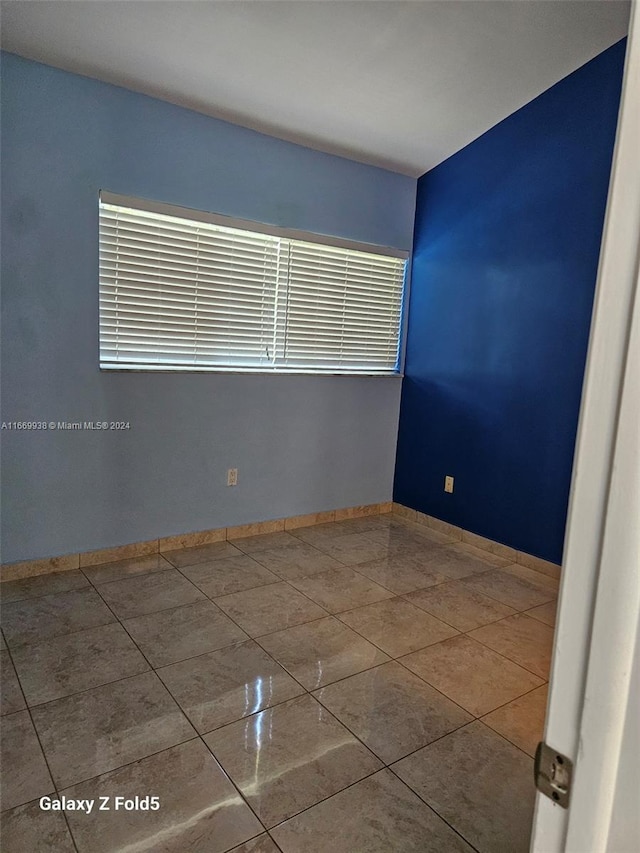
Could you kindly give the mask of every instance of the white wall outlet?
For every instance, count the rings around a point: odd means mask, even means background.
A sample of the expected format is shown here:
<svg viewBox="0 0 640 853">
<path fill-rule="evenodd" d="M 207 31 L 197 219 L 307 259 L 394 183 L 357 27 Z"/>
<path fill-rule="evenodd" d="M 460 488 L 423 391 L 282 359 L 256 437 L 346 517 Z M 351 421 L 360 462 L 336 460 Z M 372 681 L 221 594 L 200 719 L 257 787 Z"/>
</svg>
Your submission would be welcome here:
<svg viewBox="0 0 640 853">
<path fill-rule="evenodd" d="M 227 486 L 236 486 L 238 482 L 238 468 L 229 468 L 227 474 Z"/>
<path fill-rule="evenodd" d="M 445 476 L 444 491 L 448 493 L 454 493 L 454 476 Z"/>
</svg>

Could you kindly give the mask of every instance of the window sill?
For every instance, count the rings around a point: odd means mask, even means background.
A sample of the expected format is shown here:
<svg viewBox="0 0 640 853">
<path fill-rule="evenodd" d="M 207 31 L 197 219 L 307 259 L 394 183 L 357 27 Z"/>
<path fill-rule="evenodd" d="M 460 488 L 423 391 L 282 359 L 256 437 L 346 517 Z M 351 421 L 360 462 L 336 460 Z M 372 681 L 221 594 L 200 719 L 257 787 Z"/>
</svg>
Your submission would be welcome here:
<svg viewBox="0 0 640 853">
<path fill-rule="evenodd" d="M 300 375 L 322 377 L 335 377 L 339 376 L 352 377 L 358 377 L 403 378 L 404 373 L 396 371 L 383 372 L 361 371 L 324 371 L 304 370 L 242 369 L 201 368 L 141 367 L 101 367 L 99 369 L 101 373 L 110 373 L 117 374 L 121 373 L 168 374 L 176 375 L 181 374 L 245 375 L 279 376 L 292 375 Z"/>
</svg>

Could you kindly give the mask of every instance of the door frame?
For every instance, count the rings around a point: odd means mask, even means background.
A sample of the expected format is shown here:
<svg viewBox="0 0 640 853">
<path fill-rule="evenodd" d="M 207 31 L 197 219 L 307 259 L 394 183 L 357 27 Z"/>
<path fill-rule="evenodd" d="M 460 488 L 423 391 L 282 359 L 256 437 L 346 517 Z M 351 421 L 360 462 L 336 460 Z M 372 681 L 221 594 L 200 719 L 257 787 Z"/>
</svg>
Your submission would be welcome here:
<svg viewBox="0 0 640 853">
<path fill-rule="evenodd" d="M 599 266 L 572 481 L 544 741 L 574 763 L 569 809 L 564 809 L 543 795 L 537 793 L 531 848 L 532 853 L 606 853 L 608 846 L 630 689 L 634 649 L 640 611 L 640 298 L 638 279 L 640 258 L 640 16 L 637 0 L 632 5 L 618 127 Z"/>
</svg>

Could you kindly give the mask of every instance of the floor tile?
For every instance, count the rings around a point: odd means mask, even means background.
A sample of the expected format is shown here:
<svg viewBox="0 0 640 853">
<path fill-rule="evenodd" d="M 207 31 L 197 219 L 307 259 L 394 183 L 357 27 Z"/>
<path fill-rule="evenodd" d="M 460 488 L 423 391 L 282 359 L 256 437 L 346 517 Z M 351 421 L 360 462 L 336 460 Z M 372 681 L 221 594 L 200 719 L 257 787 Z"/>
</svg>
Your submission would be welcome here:
<svg viewBox="0 0 640 853">
<path fill-rule="evenodd" d="M 305 576 L 339 567 L 340 563 L 316 548 L 306 543 L 298 543 L 293 545 L 261 551 L 254 554 L 254 558 L 264 566 L 282 578 L 288 580 Z"/>
<path fill-rule="evenodd" d="M 483 717 L 482 721 L 515 745 L 533 757 L 538 743 L 543 739 L 548 691 L 548 686 L 544 685 L 507 704 Z"/>
<path fill-rule="evenodd" d="M 402 664 L 475 716 L 481 716 L 542 684 L 542 679 L 466 636 L 457 636 L 402 658 Z"/>
<path fill-rule="evenodd" d="M 1 612 L 2 628 L 10 648 L 23 643 L 41 642 L 48 639 L 91 627 L 95 627 L 117 621 L 114 616 L 95 590 L 88 588 L 19 601 L 2 605 Z"/>
<path fill-rule="evenodd" d="M 421 522 L 412 522 L 409 520 L 404 520 L 405 526 L 412 531 L 416 531 L 436 544 L 451 546 L 457 544 L 460 540 L 439 529 L 435 529 Z"/>
<path fill-rule="evenodd" d="M 461 581 L 451 581 L 427 589 L 416 591 L 405 596 L 407 600 L 461 631 L 468 631 L 505 617 L 514 613 L 513 609 L 472 589 Z"/>
<path fill-rule="evenodd" d="M 380 768 L 380 762 L 311 696 L 305 695 L 232 724 L 205 736 L 204 740 L 268 829 Z"/>
<path fill-rule="evenodd" d="M 524 614 L 517 614 L 470 632 L 470 636 L 519 664 L 544 679 L 548 679 L 552 653 L 554 632 L 551 627 Z"/>
<path fill-rule="evenodd" d="M 512 564 L 505 569 L 506 572 L 529 582 L 538 588 L 545 590 L 550 590 L 557 596 L 560 583 L 560 578 L 550 576 L 525 566 L 517 564 Z"/>
<path fill-rule="evenodd" d="M 365 575 L 396 594 L 402 594 L 436 585 L 448 581 L 448 577 L 424 567 L 424 557 L 422 551 L 393 554 L 385 559 L 358 564 L 357 571 Z"/>
<path fill-rule="evenodd" d="M 336 534 L 340 535 L 352 533 L 360 533 L 378 530 L 390 529 L 390 521 L 378 515 L 371 515 L 342 520 L 334 522 L 334 529 Z"/>
<path fill-rule="evenodd" d="M 473 717 L 397 662 L 392 661 L 385 664 L 353 676 L 318 691 L 313 695 L 377 755 L 387 765 L 471 721 Z"/>
<path fill-rule="evenodd" d="M 100 586 L 100 593 L 117 616 L 121 619 L 131 618 L 191 603 L 205 598 L 204 594 L 199 590 L 179 572 L 173 569 L 156 573 L 108 583 Z"/>
<path fill-rule="evenodd" d="M 474 853 L 471 848 L 389 770 L 384 769 L 344 790 L 275 828 L 272 833 L 284 853 L 401 853 Z"/>
<path fill-rule="evenodd" d="M 147 658 L 155 668 L 163 666 L 247 640 L 247 635 L 215 605 L 206 599 L 195 603 L 123 621 L 123 625 Z"/>
<path fill-rule="evenodd" d="M 449 545 L 442 545 L 424 552 L 424 567 L 428 570 L 445 576 L 450 579 L 458 579 L 484 573 L 490 571 L 494 568 L 490 563 L 477 557 L 477 556 L 455 548 Z"/>
<path fill-rule="evenodd" d="M 438 547 L 438 543 L 429 537 L 429 532 L 427 528 L 422 531 L 404 528 L 391 527 L 368 531 L 364 534 L 372 541 L 383 546 L 388 550 L 389 554 L 418 551 L 426 553 L 430 550 Z"/>
<path fill-rule="evenodd" d="M 298 540 L 291 533 L 280 531 L 277 532 L 261 534 L 229 540 L 233 546 L 247 554 L 251 554 L 261 551 L 294 545 L 298 544 Z"/>
<path fill-rule="evenodd" d="M 388 656 L 348 627 L 331 616 L 261 637 L 259 643 L 309 691 L 389 660 Z"/>
<path fill-rule="evenodd" d="M 122 580 L 130 577 L 158 572 L 172 568 L 171 564 L 159 554 L 145 555 L 83 568 L 83 572 L 92 583 L 97 585 L 117 580 Z"/>
<path fill-rule="evenodd" d="M 273 841 L 268 834 L 264 833 L 254 839 L 234 848 L 228 853 L 280 853 L 280 850 Z"/>
<path fill-rule="evenodd" d="M 182 573 L 203 592 L 208 596 L 212 598 L 278 582 L 282 579 L 263 566 L 250 556 L 243 554 L 235 557 L 223 558 L 211 562 L 199 564 L 182 569 Z"/>
<path fill-rule="evenodd" d="M 239 556 L 242 552 L 227 541 L 222 541 L 209 544 L 163 552 L 163 556 L 173 565 L 180 568 L 186 566 L 207 562 L 212 560 L 234 556 Z"/>
<path fill-rule="evenodd" d="M 326 611 L 286 583 L 282 582 L 217 598 L 215 603 L 249 634 L 253 637 L 279 630 L 326 616 Z"/>
<path fill-rule="evenodd" d="M 515 576 L 505 571 L 496 570 L 470 578 L 465 579 L 465 583 L 474 590 L 497 600 L 518 611 L 528 609 L 547 602 L 555 598 L 555 593 L 551 590 L 545 590 L 524 579 Z"/>
<path fill-rule="evenodd" d="M 355 533 L 328 538 L 320 543 L 318 547 L 344 565 L 352 565 L 386 558 L 394 550 L 387 545 L 381 544 L 370 539 L 366 533 Z"/>
<path fill-rule="evenodd" d="M 528 853 L 535 795 L 532 760 L 514 746 L 479 722 L 474 722 L 402 760 L 393 767 L 394 771 L 422 797 L 428 804 L 481 853 Z"/>
<path fill-rule="evenodd" d="M 64 816 L 61 812 L 45 811 L 40 808 L 39 800 L 15 808 L 2 814 L 2 845 L 6 853 L 76 853 Z"/>
<path fill-rule="evenodd" d="M 497 554 L 463 541 L 459 541 L 448 545 L 453 551 L 470 556 L 495 568 L 499 568 L 513 565 L 514 558 L 504 557 Z"/>
<path fill-rule="evenodd" d="M 26 705 L 9 652 L 5 650 L 0 652 L 0 716 L 25 709 Z"/>
<path fill-rule="evenodd" d="M 199 738 L 174 747 L 65 790 L 65 796 L 100 801 L 99 797 L 109 797 L 110 811 L 93 810 L 91 815 L 71 811 L 68 816 L 79 853 L 120 853 L 126 851 L 153 853 L 220 853 L 261 832 L 262 827 Z M 154 811 L 127 811 L 115 808 L 115 796 L 131 799 L 146 795 L 158 797 L 160 808 Z"/>
<path fill-rule="evenodd" d="M 3 717 L 0 729 L 0 752 L 2 771 L 0 775 L 0 802 L 3 810 L 27 803 L 54 790 L 54 786 L 28 711 L 24 710 Z"/>
<path fill-rule="evenodd" d="M 63 592 L 89 586 L 87 579 L 79 570 L 71 570 L 62 572 L 50 573 L 13 581 L 5 581 L 0 584 L 0 599 L 4 603 Z"/>
<path fill-rule="evenodd" d="M 518 553 L 516 549 L 502 543 L 462 529 L 461 534 L 462 543 L 467 544 L 511 560 L 513 563 L 517 560 Z"/>
<path fill-rule="evenodd" d="M 296 538 L 308 543 L 321 547 L 322 542 L 338 536 L 356 532 L 343 526 L 344 522 L 328 522 L 326 523 L 297 528 L 289 531 Z"/>
<path fill-rule="evenodd" d="M 526 615 L 538 620 L 552 627 L 555 627 L 556 621 L 557 601 L 555 600 L 526 611 Z"/>
<path fill-rule="evenodd" d="M 32 710 L 33 719 L 55 781 L 59 788 L 74 784 L 194 737 L 195 732 L 155 673 L 149 672 L 48 703 Z"/>
<path fill-rule="evenodd" d="M 312 575 L 308 577 L 291 580 L 291 585 L 298 589 L 329 612 L 335 613 L 383 600 L 392 597 L 393 593 L 361 574 L 348 567 L 341 567 Z"/>
<path fill-rule="evenodd" d="M 398 657 L 457 634 L 457 630 L 402 599 L 396 598 L 380 602 L 340 614 L 339 618 L 356 631 L 392 657 Z"/>
<path fill-rule="evenodd" d="M 77 632 L 50 640 L 44 643 L 18 647 L 13 652 L 16 668 L 28 703 L 32 706 L 95 687 L 149 670 L 149 665 L 121 625 L 116 623 Z"/>
<path fill-rule="evenodd" d="M 302 687 L 253 641 L 244 643 L 199 656 L 158 670 L 159 676 L 199 733 L 205 733 L 299 695 L 304 692 Z"/>
</svg>

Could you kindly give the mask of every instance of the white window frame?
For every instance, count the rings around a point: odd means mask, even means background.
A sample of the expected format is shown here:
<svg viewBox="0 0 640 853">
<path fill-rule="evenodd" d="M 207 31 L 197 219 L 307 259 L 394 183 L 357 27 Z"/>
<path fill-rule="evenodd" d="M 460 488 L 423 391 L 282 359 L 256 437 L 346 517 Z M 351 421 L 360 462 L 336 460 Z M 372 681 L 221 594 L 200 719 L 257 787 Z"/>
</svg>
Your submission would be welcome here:
<svg viewBox="0 0 640 853">
<path fill-rule="evenodd" d="M 100 206 L 120 207 L 146 214 L 174 217 L 196 223 L 200 222 L 276 238 L 282 238 L 278 244 L 284 254 L 284 276 L 280 272 L 281 264 L 279 256 L 273 323 L 273 348 L 267 364 L 211 364 L 189 362 L 174 364 L 156 360 L 129 362 L 106 357 L 107 345 L 102 346 L 108 320 L 103 322 L 103 309 L 113 311 L 115 304 L 113 276 L 102 276 L 103 241 L 101 236 L 100 369 L 104 371 L 250 373 L 306 373 L 318 375 L 402 376 L 406 314 L 408 266 L 409 252 L 330 236 L 272 226 L 266 224 L 112 193 L 102 190 L 100 194 Z M 372 263 L 385 265 L 385 259 L 402 262 L 402 269 L 395 264 L 396 296 L 390 322 L 397 322 L 397 335 L 388 339 L 396 343 L 394 367 L 372 363 L 363 366 L 331 364 L 292 364 L 275 345 L 288 337 L 293 338 L 288 347 L 295 352 L 295 323 L 296 309 L 304 327 L 305 274 L 300 261 L 293 261 L 294 257 L 315 262 L 318 251 L 325 256 L 320 262 L 328 261 L 323 249 L 337 258 L 345 257 L 343 250 L 365 253 L 380 258 Z M 313 360 L 314 354 L 306 355 L 308 338 L 301 331 L 298 362 Z M 288 292 L 290 274 L 294 295 L 291 301 Z M 322 306 L 326 312 L 332 310 L 327 306 Z M 297 310 L 294 302 L 299 297 Z M 338 353 L 344 353 L 341 344 Z M 283 334 L 284 323 L 288 332 Z"/>
</svg>

